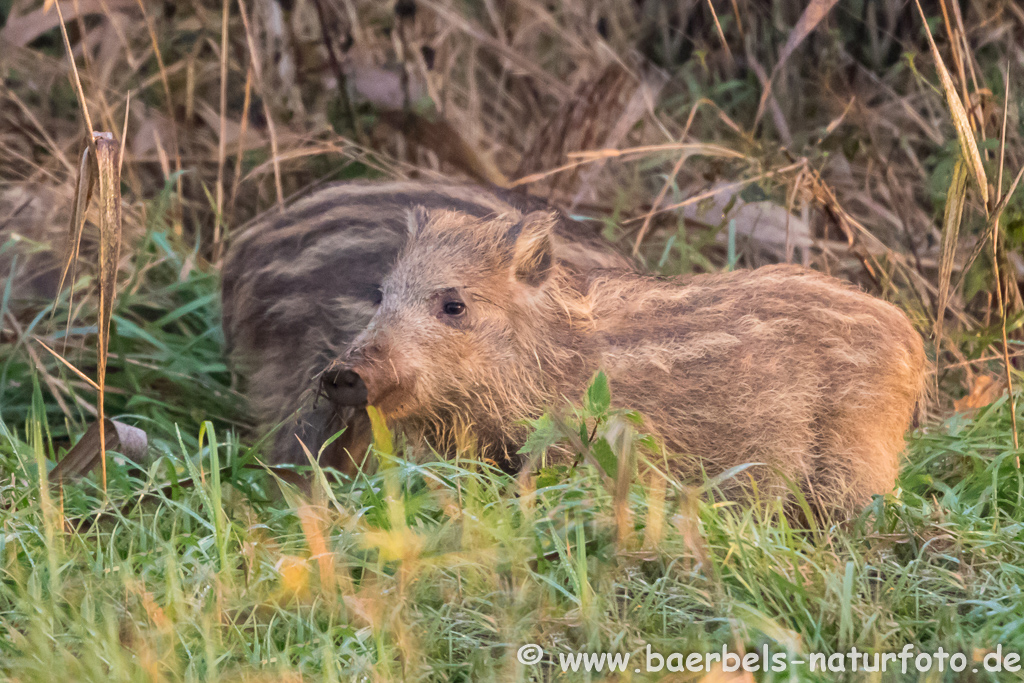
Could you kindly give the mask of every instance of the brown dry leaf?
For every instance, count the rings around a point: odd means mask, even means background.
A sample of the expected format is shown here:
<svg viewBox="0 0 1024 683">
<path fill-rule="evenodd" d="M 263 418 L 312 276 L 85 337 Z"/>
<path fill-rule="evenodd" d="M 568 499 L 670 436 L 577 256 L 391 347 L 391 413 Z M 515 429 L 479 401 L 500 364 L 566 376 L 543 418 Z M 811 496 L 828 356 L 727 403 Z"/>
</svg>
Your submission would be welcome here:
<svg viewBox="0 0 1024 683">
<path fill-rule="evenodd" d="M 920 4 L 920 0 L 914 0 L 924 23 L 925 30 L 947 102 L 957 133 L 963 157 L 971 169 L 973 178 L 987 212 L 989 200 L 987 178 L 971 126 L 966 111 L 949 73 L 943 61 L 927 23 L 927 19 Z"/>
<path fill-rule="evenodd" d="M 50 473 L 49 477 L 51 482 L 73 481 L 87 475 L 101 460 L 101 446 L 99 430 L 100 421 L 91 425 L 85 434 L 79 441 L 64 457 Z M 101 420 L 105 426 L 104 445 L 109 449 L 118 451 L 126 457 L 135 461 L 141 460 L 146 455 L 148 448 L 148 437 L 142 429 L 108 419 Z"/>
<path fill-rule="evenodd" d="M 967 395 L 954 401 L 954 410 L 958 413 L 970 414 L 979 409 L 992 403 L 1002 395 L 1006 387 L 1005 381 L 988 374 L 983 374 L 975 377 Z"/>
<path fill-rule="evenodd" d="M 122 241 L 120 183 L 120 146 L 109 133 L 94 133 L 97 154 L 96 168 L 100 214 L 99 271 L 100 301 L 98 377 L 98 384 L 103 388 L 105 380 L 106 359 L 109 340 L 109 327 L 115 292 L 117 269 Z"/>
<path fill-rule="evenodd" d="M 403 72 L 399 69 L 382 67 L 366 63 L 354 62 L 346 70 L 347 80 L 357 98 L 368 102 L 375 107 L 386 110 L 399 111 L 406 109 L 409 103 L 418 101 L 427 95 L 426 83 L 415 75 L 411 77 L 403 77 Z"/>
<path fill-rule="evenodd" d="M 713 227 L 726 224 L 730 219 L 736 220 L 737 235 L 744 236 L 763 248 L 776 254 L 780 259 L 785 256 L 787 243 L 792 247 L 800 249 L 802 260 L 808 262 L 814 242 L 809 221 L 806 217 L 794 215 L 784 207 L 769 200 L 746 202 L 734 184 L 718 182 L 701 195 L 708 195 L 703 201 L 689 204 L 682 208 L 682 214 L 688 222 Z M 723 230 L 715 237 L 720 241 L 727 241 L 728 234 Z"/>
<path fill-rule="evenodd" d="M 78 177 L 72 211 L 73 211 L 70 229 L 64 247 L 63 268 L 57 290 L 62 290 L 70 270 L 74 281 L 74 272 L 77 262 L 88 204 L 95 184 L 95 178 L 91 172 L 90 159 L 90 148 L 88 147 L 83 151 L 80 161 Z"/>
<path fill-rule="evenodd" d="M 41 182 L 11 183 L 0 190 L 0 245 L 6 245 L 0 249 L 0 281 L 10 282 L 9 309 L 16 312 L 38 299 L 54 299 L 57 295 L 61 269 L 61 257 L 52 246 L 58 244 L 67 227 L 71 194 L 71 184 L 54 185 Z"/>
</svg>

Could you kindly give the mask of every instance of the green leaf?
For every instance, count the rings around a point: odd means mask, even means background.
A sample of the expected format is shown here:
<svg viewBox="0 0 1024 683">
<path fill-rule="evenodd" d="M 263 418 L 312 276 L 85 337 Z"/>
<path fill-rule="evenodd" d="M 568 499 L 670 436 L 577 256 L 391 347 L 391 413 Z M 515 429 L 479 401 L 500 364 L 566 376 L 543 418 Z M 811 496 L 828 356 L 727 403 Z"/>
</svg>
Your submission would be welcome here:
<svg viewBox="0 0 1024 683">
<path fill-rule="evenodd" d="M 549 414 L 544 414 L 539 419 L 530 421 L 533 430 L 517 453 L 532 455 L 542 455 L 548 448 L 561 441 L 561 435 Z"/>
<path fill-rule="evenodd" d="M 535 485 L 538 490 L 558 485 L 564 481 L 568 476 L 569 472 L 569 467 L 562 465 L 548 467 L 542 468 L 539 470 Z"/>
<path fill-rule="evenodd" d="M 606 414 L 610 407 L 611 400 L 611 396 L 609 384 L 607 377 L 601 370 L 595 376 L 587 390 L 584 399 L 584 408 L 590 416 L 600 417 Z"/>
<path fill-rule="evenodd" d="M 595 458 L 607 475 L 614 478 L 617 474 L 618 466 L 618 460 L 610 445 L 606 439 L 602 437 L 596 440 L 591 446 L 591 450 Z"/>
</svg>

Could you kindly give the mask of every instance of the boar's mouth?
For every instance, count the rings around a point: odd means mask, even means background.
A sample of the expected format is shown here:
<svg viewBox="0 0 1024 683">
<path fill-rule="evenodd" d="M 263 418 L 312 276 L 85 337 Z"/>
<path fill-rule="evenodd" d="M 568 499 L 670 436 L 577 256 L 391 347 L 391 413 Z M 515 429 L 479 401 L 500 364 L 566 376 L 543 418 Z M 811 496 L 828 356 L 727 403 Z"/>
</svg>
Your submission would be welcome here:
<svg viewBox="0 0 1024 683">
<path fill-rule="evenodd" d="M 322 374 L 320 382 L 320 394 L 337 407 L 342 408 L 351 407 L 359 409 L 372 405 L 393 418 L 405 412 L 408 407 L 406 394 L 397 383 L 374 381 L 375 377 L 372 373 L 367 378 L 374 391 L 372 392 L 360 372 L 359 366 L 333 364 Z"/>
<path fill-rule="evenodd" d="M 361 408 L 367 406 L 367 387 L 363 380 L 354 370 L 344 367 L 332 367 L 325 371 L 321 379 L 321 393 L 336 406 Z"/>
</svg>

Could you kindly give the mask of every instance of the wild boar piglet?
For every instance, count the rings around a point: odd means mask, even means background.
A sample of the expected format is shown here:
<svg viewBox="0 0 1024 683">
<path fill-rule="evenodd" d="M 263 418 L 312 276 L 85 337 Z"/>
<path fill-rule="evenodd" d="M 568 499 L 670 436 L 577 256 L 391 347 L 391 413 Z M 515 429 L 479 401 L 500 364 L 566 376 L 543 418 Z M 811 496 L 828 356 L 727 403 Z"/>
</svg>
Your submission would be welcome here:
<svg viewBox="0 0 1024 683">
<path fill-rule="evenodd" d="M 323 369 L 343 352 L 371 318 L 380 300 L 379 288 L 407 238 L 406 217 L 413 207 L 456 209 L 466 215 L 482 217 L 513 211 L 548 209 L 543 202 L 512 191 L 451 182 L 395 181 L 387 182 L 342 182 L 323 187 L 282 211 L 271 211 L 233 239 L 222 273 L 223 329 L 234 367 L 245 379 L 244 392 L 263 431 L 278 426 L 271 455 L 275 463 L 307 463 L 303 446 L 320 455 L 321 464 L 352 473 L 360 463 L 370 440 L 369 419 L 360 403 L 363 387 L 345 372 L 322 377 Z M 579 271 L 612 266 L 629 268 L 630 262 L 599 235 L 598 228 L 557 214 L 553 254 L 566 268 Z M 317 400 L 317 388 L 327 391 L 335 400 Z M 325 446 L 331 436 L 343 429 L 341 436 Z"/>
<path fill-rule="evenodd" d="M 712 476 L 743 463 L 755 463 L 725 485 L 727 495 L 744 496 L 755 483 L 760 497 L 788 496 L 787 479 L 797 485 L 814 507 L 849 512 L 893 488 L 904 437 L 922 390 L 925 362 L 922 340 L 899 308 L 810 269 L 782 265 L 681 279 L 662 278 L 615 270 L 568 271 L 552 255 L 553 216 L 545 211 L 478 218 L 454 211 L 417 209 L 409 214 L 410 237 L 382 286 L 382 304 L 331 372 L 355 373 L 365 385 L 365 400 L 414 440 L 424 439 L 443 454 L 471 436 L 482 456 L 518 465 L 516 454 L 528 433 L 523 421 L 580 396 L 598 369 L 609 377 L 614 405 L 638 409 L 645 417 L 645 427 L 662 439 L 676 474 L 688 478 L 703 470 Z"/>
</svg>

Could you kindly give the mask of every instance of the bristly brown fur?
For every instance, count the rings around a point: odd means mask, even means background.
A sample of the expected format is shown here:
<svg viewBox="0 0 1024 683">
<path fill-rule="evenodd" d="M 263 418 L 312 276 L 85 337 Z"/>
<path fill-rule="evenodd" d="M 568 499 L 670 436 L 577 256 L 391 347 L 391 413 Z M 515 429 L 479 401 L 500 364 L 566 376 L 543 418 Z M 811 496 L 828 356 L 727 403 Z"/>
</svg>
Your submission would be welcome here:
<svg viewBox="0 0 1024 683">
<path fill-rule="evenodd" d="M 322 188 L 280 213 L 275 212 L 243 232 L 231 246 L 222 274 L 223 328 L 235 366 L 248 378 L 247 394 L 261 426 L 267 428 L 287 420 L 276 438 L 273 457 L 276 462 L 306 463 L 297 435 L 314 454 L 325 439 L 346 426 L 346 432 L 324 455 L 321 462 L 343 469 L 351 465 L 346 450 L 362 455 L 369 440 L 369 423 L 363 409 L 336 406 L 315 397 L 319 376 L 330 361 L 339 356 L 371 318 L 380 299 L 379 287 L 408 237 L 407 217 L 413 208 L 454 209 L 477 218 L 544 207 L 542 203 L 510 191 L 471 185 L 403 181 L 368 183 L 339 183 Z M 556 256 L 571 270 L 629 266 L 630 262 L 611 248 L 594 228 L 558 215 L 556 231 Z"/>
<path fill-rule="evenodd" d="M 792 265 L 668 280 L 614 269 L 579 273 L 547 259 L 554 216 L 512 213 L 484 219 L 453 211 L 430 211 L 383 285 L 383 302 L 343 361 L 365 381 L 371 403 L 414 439 L 426 439 L 443 452 L 472 437 L 488 458 L 515 452 L 526 436 L 522 421 L 581 394 L 598 368 L 608 374 L 615 404 L 643 412 L 649 428 L 665 442 L 675 473 L 688 478 L 703 469 L 712 476 L 743 463 L 759 463 L 725 486 L 738 494 L 754 480 L 761 497 L 788 496 L 787 479 L 795 483 L 817 510 L 849 512 L 893 488 L 904 437 L 923 387 L 926 361 L 921 338 L 898 308 L 822 274 Z"/>
</svg>

